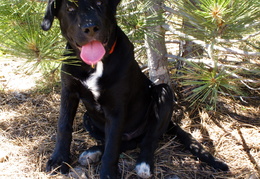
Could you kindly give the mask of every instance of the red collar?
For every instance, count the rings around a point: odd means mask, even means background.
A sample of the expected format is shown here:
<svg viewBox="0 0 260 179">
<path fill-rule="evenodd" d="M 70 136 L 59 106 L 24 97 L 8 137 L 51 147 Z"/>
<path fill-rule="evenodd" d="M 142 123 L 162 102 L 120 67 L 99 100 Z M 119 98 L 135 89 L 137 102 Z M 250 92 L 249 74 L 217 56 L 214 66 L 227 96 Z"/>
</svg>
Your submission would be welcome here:
<svg viewBox="0 0 260 179">
<path fill-rule="evenodd" d="M 115 48 L 117 40 L 115 40 L 115 41 L 111 48 L 109 52 L 109 54 L 112 54 L 114 52 L 114 48 Z"/>
</svg>

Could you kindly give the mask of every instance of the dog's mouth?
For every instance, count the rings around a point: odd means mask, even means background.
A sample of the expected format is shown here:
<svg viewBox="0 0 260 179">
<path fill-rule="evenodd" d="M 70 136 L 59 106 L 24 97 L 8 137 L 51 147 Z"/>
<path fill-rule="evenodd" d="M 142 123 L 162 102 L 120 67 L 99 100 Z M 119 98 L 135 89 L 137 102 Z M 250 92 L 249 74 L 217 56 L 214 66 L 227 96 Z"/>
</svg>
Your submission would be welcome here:
<svg viewBox="0 0 260 179">
<path fill-rule="evenodd" d="M 100 60 L 101 61 L 104 56 L 106 52 L 105 47 L 103 47 L 107 44 L 100 43 L 102 42 L 95 40 L 93 40 L 82 46 L 79 46 L 77 43 L 77 46 L 80 51 L 80 56 L 83 61 L 87 64 L 92 66 L 97 64 Z"/>
</svg>

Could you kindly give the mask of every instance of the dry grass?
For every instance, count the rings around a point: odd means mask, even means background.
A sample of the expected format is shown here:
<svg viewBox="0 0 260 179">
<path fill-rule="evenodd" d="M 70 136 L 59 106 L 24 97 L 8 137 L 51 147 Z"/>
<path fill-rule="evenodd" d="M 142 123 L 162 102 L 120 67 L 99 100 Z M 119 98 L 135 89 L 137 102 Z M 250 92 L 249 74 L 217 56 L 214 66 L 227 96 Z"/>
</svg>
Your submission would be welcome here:
<svg viewBox="0 0 260 179">
<path fill-rule="evenodd" d="M 73 165 L 72 172 L 66 176 L 62 175 L 50 176 L 44 172 L 45 165 L 54 147 L 56 126 L 59 110 L 59 104 L 60 98 L 59 91 L 54 90 L 48 94 L 36 92 L 31 88 L 35 85 L 33 77 L 27 75 L 15 70 L 20 64 L 14 60 L 4 60 L 0 59 L 0 88 L 4 89 L 0 92 L 0 178 L 98 178 L 100 164 L 95 165 L 84 168 L 78 165 L 77 158 L 82 151 L 95 143 L 82 128 L 81 120 L 84 110 L 82 106 L 80 107 L 76 117 L 74 128 L 72 147 Z M 164 136 L 156 153 L 155 160 L 155 173 L 153 177 L 157 179 L 161 178 L 170 179 L 179 178 L 184 179 L 196 178 L 200 179 L 205 178 L 245 178 L 256 179 L 260 174 L 260 110 L 259 101 L 251 101 L 247 104 L 243 104 L 238 101 L 235 103 L 228 99 L 222 99 L 220 106 L 220 113 L 211 114 L 202 110 L 198 115 L 201 117 L 195 120 L 188 116 L 188 112 L 184 112 L 184 116 L 181 122 L 182 127 L 193 134 L 209 150 L 217 157 L 226 162 L 230 167 L 231 171 L 227 173 L 218 172 L 198 161 L 195 158 L 170 136 Z M 137 178 L 134 170 L 136 157 L 138 153 L 138 149 L 120 155 L 119 168 L 120 178 Z M 36 77 L 39 79 L 40 75 Z"/>
</svg>

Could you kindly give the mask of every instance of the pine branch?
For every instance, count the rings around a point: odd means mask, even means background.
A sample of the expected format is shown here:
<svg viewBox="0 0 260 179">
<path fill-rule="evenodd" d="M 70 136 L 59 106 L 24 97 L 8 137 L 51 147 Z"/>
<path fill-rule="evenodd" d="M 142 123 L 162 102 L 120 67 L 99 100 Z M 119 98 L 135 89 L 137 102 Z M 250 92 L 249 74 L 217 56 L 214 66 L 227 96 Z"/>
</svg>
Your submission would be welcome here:
<svg viewBox="0 0 260 179">
<path fill-rule="evenodd" d="M 240 42 L 247 41 L 249 38 L 254 37 L 260 34 L 260 31 L 257 32 L 252 34 L 251 34 L 243 38 L 238 40 L 234 40 L 222 39 L 216 39 L 216 42 L 219 43 L 235 43 Z"/>
<path fill-rule="evenodd" d="M 120 16 L 125 18 L 135 15 L 139 15 L 143 14 L 139 11 L 132 11 L 134 12 L 129 12 L 126 14 L 120 14 Z"/>
<path fill-rule="evenodd" d="M 246 84 L 245 80 L 240 80 L 240 82 L 246 86 L 248 88 L 255 91 L 260 90 L 260 88 L 254 88 L 250 86 L 247 84 Z M 250 79 L 250 81 L 251 81 L 251 80 Z M 258 82 L 259 84 L 259 81 Z"/>
<path fill-rule="evenodd" d="M 221 92 L 217 92 L 225 96 L 231 96 L 233 98 L 240 98 L 241 101 L 245 103 L 249 103 L 243 99 L 245 98 L 248 99 L 260 99 L 259 97 L 252 97 L 242 96 L 232 95 L 227 93 Z"/>
<path fill-rule="evenodd" d="M 202 63 L 206 65 L 211 68 L 214 68 L 214 63 L 213 61 L 209 59 L 205 60 L 202 59 L 184 58 L 178 56 L 167 54 L 166 57 L 171 58 L 173 58 L 168 60 L 169 61 L 177 61 L 172 59 L 176 59 L 184 61 L 184 62 L 187 61 L 195 63 Z M 254 88 L 248 85 L 246 82 L 251 83 L 259 84 L 260 82 L 260 80 L 243 79 L 243 77 L 236 74 L 230 71 L 226 70 L 225 71 L 226 73 L 233 77 L 237 79 L 241 79 L 239 81 L 244 85 L 251 90 L 256 90 L 254 91 L 260 90 L 260 88 Z M 240 66 L 231 65 L 227 65 L 218 63 L 217 66 L 220 67 L 227 67 L 236 68 L 234 69 L 240 68 L 245 70 L 250 71 L 250 69 Z"/>
<path fill-rule="evenodd" d="M 204 48 L 207 49 L 209 46 L 209 44 L 206 44 L 204 41 L 198 40 L 194 37 L 183 33 L 179 31 L 177 31 L 170 26 L 171 25 L 166 24 L 161 26 L 166 30 L 170 31 L 171 32 L 175 35 L 178 35 L 179 37 L 184 38 L 190 40 L 196 44 L 200 45 Z M 235 48 L 230 48 L 222 47 L 214 45 L 214 50 L 217 50 L 222 51 L 228 53 L 241 55 L 246 56 L 253 56 L 257 57 L 260 56 L 260 52 L 251 52 L 245 51 Z"/>
<path fill-rule="evenodd" d="M 202 63 L 209 66 L 209 67 L 213 67 L 213 63 L 215 63 L 210 59 L 200 59 L 188 58 L 184 58 L 179 56 L 167 54 L 166 56 L 170 62 L 174 62 L 176 61 L 175 59 L 181 60 L 184 61 L 186 61 L 184 60 L 196 63 Z M 251 69 L 241 66 L 236 65 L 232 65 L 217 63 L 218 67 L 225 67 L 237 69 L 242 69 L 247 71 L 251 71 Z"/>
<path fill-rule="evenodd" d="M 165 5 L 162 5 L 162 7 L 164 10 L 173 14 L 181 17 L 182 16 L 180 12 L 177 10 L 172 9 L 172 8 Z"/>
</svg>

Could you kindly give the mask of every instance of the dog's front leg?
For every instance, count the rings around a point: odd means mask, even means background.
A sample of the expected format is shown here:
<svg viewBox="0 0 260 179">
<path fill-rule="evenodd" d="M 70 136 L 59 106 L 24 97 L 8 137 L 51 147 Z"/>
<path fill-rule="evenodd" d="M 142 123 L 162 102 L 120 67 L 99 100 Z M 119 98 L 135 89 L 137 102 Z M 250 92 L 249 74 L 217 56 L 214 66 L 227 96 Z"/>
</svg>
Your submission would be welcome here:
<svg viewBox="0 0 260 179">
<path fill-rule="evenodd" d="M 70 91 L 66 89 L 62 89 L 61 99 L 60 116 L 58 122 L 57 134 L 56 139 L 56 143 L 54 151 L 52 155 L 47 164 L 46 169 L 48 172 L 53 170 L 54 169 L 59 166 L 61 166 L 60 169 L 61 173 L 67 173 L 69 169 L 67 163 L 70 163 L 70 148 L 72 137 L 72 128 L 73 122 L 77 108 L 79 103 L 79 99 L 76 93 L 68 92 Z"/>
<path fill-rule="evenodd" d="M 123 109 L 122 111 L 121 109 L 117 111 L 121 111 L 120 114 L 116 114 L 112 115 L 110 114 L 106 115 L 108 116 L 105 128 L 105 148 L 103 156 L 101 162 L 102 162 L 100 176 L 101 179 L 115 179 L 117 175 L 117 166 L 120 152 L 122 135 L 123 131 L 124 120 Z"/>
</svg>

